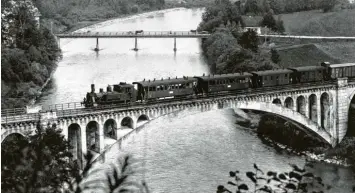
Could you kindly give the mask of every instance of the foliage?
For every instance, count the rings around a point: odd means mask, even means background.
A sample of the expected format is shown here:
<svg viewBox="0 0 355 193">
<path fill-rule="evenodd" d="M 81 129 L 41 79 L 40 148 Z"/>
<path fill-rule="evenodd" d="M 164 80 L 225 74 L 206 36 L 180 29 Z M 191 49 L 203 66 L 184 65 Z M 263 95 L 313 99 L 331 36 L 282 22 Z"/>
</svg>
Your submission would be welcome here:
<svg viewBox="0 0 355 193">
<path fill-rule="evenodd" d="M 32 92 L 43 85 L 46 79 L 49 78 L 50 74 L 55 68 L 57 59 L 60 55 L 60 50 L 59 50 L 54 36 L 45 28 L 38 28 L 32 14 L 31 6 L 30 6 L 25 3 L 8 9 L 12 11 L 2 17 L 2 31 L 6 33 L 2 33 L 2 51 L 1 66 L 2 74 L 1 78 L 5 86 L 11 88 L 2 93 L 2 104 L 3 108 L 7 108 L 11 107 L 10 100 L 12 98 L 18 99 L 14 106 L 16 107 L 24 105 L 21 99 L 24 99 L 24 103 L 37 96 L 37 92 Z"/>
<path fill-rule="evenodd" d="M 319 193 L 326 189 L 330 189 L 330 186 L 323 184 L 322 179 L 307 171 L 305 168 L 301 169 L 295 165 L 291 165 L 293 169 L 289 172 L 285 172 L 279 173 L 272 171 L 265 172 L 260 169 L 255 163 L 254 166 L 255 171 L 249 171 L 245 173 L 248 178 L 254 186 L 250 187 L 242 178 L 240 171 L 230 171 L 229 175 L 232 180 L 227 182 L 227 184 L 235 189 L 237 193 L 248 192 L 270 192 L 268 193 L 277 192 L 296 192 L 294 193 L 311 191 L 317 193 Z M 230 189 L 220 184 L 217 189 L 217 193 L 232 192 Z M 307 164 L 308 167 L 313 167 L 309 164 Z"/>
<path fill-rule="evenodd" d="M 268 13 L 264 15 L 263 20 L 261 22 L 261 26 L 265 27 L 265 26 L 273 30 L 273 31 L 277 31 L 276 24 L 276 20 L 274 18 L 273 14 L 270 12 L 268 12 Z"/>
<path fill-rule="evenodd" d="M 276 50 L 277 49 L 271 49 L 271 60 L 275 63 L 277 64 L 278 63 L 281 61 L 280 57 Z"/>
<path fill-rule="evenodd" d="M 258 48 L 258 38 L 256 32 L 253 30 L 248 30 L 242 34 L 238 40 L 238 42 L 243 48 L 252 50 L 253 52 L 257 52 Z"/>
<path fill-rule="evenodd" d="M 240 13 L 239 13 L 237 5 L 233 4 L 228 0 L 216 0 L 214 5 L 212 6 L 207 7 L 205 12 L 204 12 L 202 17 L 202 21 L 199 25 L 198 29 L 199 31 L 203 31 L 214 32 L 217 28 L 221 26 L 221 25 L 226 26 L 228 23 L 234 26 L 234 28 L 240 27 L 244 26 Z"/>
<path fill-rule="evenodd" d="M 69 146 L 63 135 L 61 134 L 61 130 L 56 128 L 56 125 L 48 125 L 45 129 L 38 123 L 35 135 L 28 135 L 28 142 L 24 139 L 18 140 L 16 138 L 2 144 L 2 191 L 11 193 L 12 192 L 22 193 L 43 192 L 61 192 L 64 182 L 71 183 L 71 178 L 74 176 L 73 169 L 71 162 L 69 161 L 72 155 L 68 150 Z"/>
<path fill-rule="evenodd" d="M 258 51 L 258 39 L 255 32 L 250 32 L 242 33 L 244 24 L 239 12 L 241 6 L 237 3 L 232 4 L 229 0 L 216 0 L 214 6 L 207 7 L 205 13 L 203 14 L 202 21 L 199 25 L 198 30 L 212 32 L 212 35 L 210 36 L 202 42 L 202 49 L 208 63 L 211 67 L 213 73 L 227 73 L 245 71 L 251 71 L 259 69 L 272 69 L 273 65 L 270 59 L 269 53 L 262 50 Z"/>
<path fill-rule="evenodd" d="M 313 10 L 324 9 L 322 10 L 328 11 L 332 9 L 336 5 L 341 5 L 342 8 L 346 8 L 351 7 L 349 1 L 343 0 L 259 0 L 261 1 L 253 0 L 242 0 L 241 7 L 241 13 L 247 15 L 261 15 L 270 12 L 274 14 L 289 13 L 304 11 Z"/>
<path fill-rule="evenodd" d="M 137 173 L 138 169 L 137 163 L 130 155 L 125 155 L 117 159 L 118 166 L 114 163 L 109 163 L 107 169 L 94 168 L 94 156 L 89 150 L 88 153 L 85 157 L 86 161 L 86 164 L 81 174 L 78 170 L 75 176 L 75 182 L 65 191 L 68 193 L 72 192 L 79 193 L 87 191 L 92 192 L 100 190 L 104 192 L 111 193 L 135 192 L 140 193 L 149 193 L 148 187 L 145 182 L 139 183 L 134 179 L 132 179 L 133 175 Z M 100 175 L 100 173 L 105 175 L 98 178 L 95 178 L 96 175 Z"/>
<path fill-rule="evenodd" d="M 336 4 L 336 0 L 322 0 L 321 2 L 321 6 L 324 12 L 327 12 L 333 9 Z"/>
</svg>

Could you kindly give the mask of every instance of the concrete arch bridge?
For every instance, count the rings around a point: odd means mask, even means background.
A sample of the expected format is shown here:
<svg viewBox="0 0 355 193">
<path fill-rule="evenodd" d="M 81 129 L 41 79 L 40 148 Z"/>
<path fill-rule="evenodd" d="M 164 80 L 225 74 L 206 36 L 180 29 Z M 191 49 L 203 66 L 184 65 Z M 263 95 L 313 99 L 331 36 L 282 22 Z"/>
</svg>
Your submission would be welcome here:
<svg viewBox="0 0 355 193">
<path fill-rule="evenodd" d="M 56 123 L 70 143 L 74 155 L 74 159 L 82 159 L 83 153 L 89 150 L 99 153 L 102 153 L 107 145 L 105 139 L 117 140 L 121 137 L 118 134 L 121 129 L 126 128 L 134 129 L 140 124 L 147 120 L 151 120 L 170 113 L 192 108 L 207 111 L 212 109 L 233 108 L 256 110 L 271 113 L 286 118 L 306 127 L 311 132 L 317 135 L 325 141 L 334 146 L 340 142 L 346 134 L 348 125 L 348 114 L 351 103 L 355 93 L 355 82 L 351 81 L 349 83 L 346 77 L 330 83 L 319 83 L 313 84 L 278 88 L 274 88 L 267 90 L 251 90 L 244 92 L 234 92 L 212 97 L 202 98 L 198 98 L 180 101 L 169 101 L 157 104 L 135 106 L 122 108 L 102 109 L 95 111 L 74 111 L 71 113 L 64 113 L 60 111 L 48 111 L 32 117 L 28 115 L 26 119 L 16 119 L 16 121 L 2 123 L 1 128 L 2 142 L 8 135 L 17 133 L 23 135 L 27 132 L 34 132 L 38 120 L 38 116 L 42 124 L 52 123 Z"/>
</svg>

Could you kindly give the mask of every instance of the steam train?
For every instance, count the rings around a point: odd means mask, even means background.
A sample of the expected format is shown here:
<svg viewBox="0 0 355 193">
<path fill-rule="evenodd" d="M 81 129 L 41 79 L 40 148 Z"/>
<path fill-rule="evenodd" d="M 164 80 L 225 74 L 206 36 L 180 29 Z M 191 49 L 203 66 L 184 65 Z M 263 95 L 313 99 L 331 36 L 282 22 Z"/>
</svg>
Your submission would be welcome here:
<svg viewBox="0 0 355 193">
<path fill-rule="evenodd" d="M 159 100 L 177 97 L 191 97 L 211 93 L 235 90 L 240 90 L 252 88 L 271 87 L 275 86 L 314 82 L 331 80 L 344 77 L 355 78 L 355 63 L 335 64 L 331 64 L 327 62 L 322 62 L 320 66 L 312 66 L 296 67 L 285 69 L 270 70 L 225 74 L 196 76 L 192 77 L 185 76 L 181 78 L 172 78 L 157 80 L 145 80 L 138 82 L 134 82 L 130 84 L 124 82 L 114 85 L 109 85 L 105 93 L 102 88 L 97 94 L 95 91 L 95 85 L 91 84 L 91 92 L 88 92 L 83 102 L 86 107 L 114 104 L 132 104 L 146 101 Z"/>
</svg>

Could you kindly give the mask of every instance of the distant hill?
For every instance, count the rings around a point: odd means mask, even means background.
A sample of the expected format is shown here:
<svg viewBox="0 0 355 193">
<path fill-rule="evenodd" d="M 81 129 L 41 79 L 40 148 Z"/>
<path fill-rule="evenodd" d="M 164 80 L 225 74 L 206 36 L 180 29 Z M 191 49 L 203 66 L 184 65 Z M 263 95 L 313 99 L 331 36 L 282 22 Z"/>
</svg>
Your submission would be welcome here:
<svg viewBox="0 0 355 193">
<path fill-rule="evenodd" d="M 355 36 L 355 9 L 348 9 L 346 10 L 341 10 L 334 12 L 324 13 L 320 10 L 300 12 L 289 14 L 282 14 L 281 17 L 284 22 L 285 28 L 287 33 L 294 35 L 308 35 L 331 36 Z"/>
<path fill-rule="evenodd" d="M 280 48 L 277 48 L 281 60 L 279 64 L 280 66 L 285 67 L 303 66 L 320 65 L 320 62 L 325 61 L 327 61 L 331 63 L 338 63 L 341 61 L 330 56 L 317 47 L 316 45 L 312 44 L 306 44 L 304 45 L 298 45 Z"/>
</svg>

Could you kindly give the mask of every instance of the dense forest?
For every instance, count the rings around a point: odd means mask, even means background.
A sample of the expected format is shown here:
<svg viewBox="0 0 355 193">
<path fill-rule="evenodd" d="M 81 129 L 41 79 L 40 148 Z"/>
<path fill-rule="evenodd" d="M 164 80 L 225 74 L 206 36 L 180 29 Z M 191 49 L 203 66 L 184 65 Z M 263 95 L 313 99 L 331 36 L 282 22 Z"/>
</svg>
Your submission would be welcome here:
<svg viewBox="0 0 355 193">
<path fill-rule="evenodd" d="M 48 29 L 53 28 L 53 32 L 60 32 L 77 29 L 94 23 L 118 17 L 144 12 L 157 10 L 176 7 L 201 7 L 214 1 L 212 0 L 188 0 L 184 1 L 176 0 L 33 0 L 35 5 L 40 11 L 43 17 L 43 25 L 47 26 Z"/>
<path fill-rule="evenodd" d="M 38 95 L 38 91 L 48 78 L 56 66 L 56 62 L 60 55 L 60 51 L 57 45 L 55 38 L 48 29 L 38 26 L 33 16 L 37 10 L 33 5 L 31 1 L 12 1 L 8 0 L 1 2 L 2 6 L 1 38 L 1 71 L 1 98 L 2 108 L 20 107 L 25 105 L 32 99 Z"/>
</svg>

